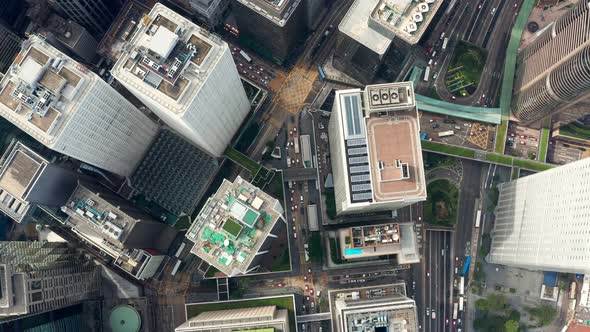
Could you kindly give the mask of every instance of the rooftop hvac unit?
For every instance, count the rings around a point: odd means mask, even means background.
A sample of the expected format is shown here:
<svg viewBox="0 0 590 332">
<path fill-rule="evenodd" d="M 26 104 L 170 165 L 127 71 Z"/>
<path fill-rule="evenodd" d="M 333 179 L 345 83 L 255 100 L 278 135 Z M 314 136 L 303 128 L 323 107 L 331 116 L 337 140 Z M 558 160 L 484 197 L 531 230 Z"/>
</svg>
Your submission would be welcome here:
<svg viewBox="0 0 590 332">
<path fill-rule="evenodd" d="M 379 95 L 379 92 L 375 90 L 371 90 L 373 91 L 370 91 L 371 95 L 371 99 L 373 104 L 378 105 L 382 104 L 381 103 L 381 99 Z"/>
</svg>

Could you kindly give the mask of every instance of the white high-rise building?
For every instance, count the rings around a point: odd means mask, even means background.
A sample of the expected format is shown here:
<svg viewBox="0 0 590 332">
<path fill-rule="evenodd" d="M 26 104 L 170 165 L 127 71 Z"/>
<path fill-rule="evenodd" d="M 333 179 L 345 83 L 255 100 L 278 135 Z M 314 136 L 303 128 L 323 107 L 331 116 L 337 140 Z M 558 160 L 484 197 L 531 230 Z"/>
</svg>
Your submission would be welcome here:
<svg viewBox="0 0 590 332">
<path fill-rule="evenodd" d="M 0 82 L 0 115 L 49 148 L 92 165 L 123 176 L 130 175 L 136 166 L 141 160 L 157 134 L 158 126 L 97 75 L 87 69 L 37 36 L 32 36 L 23 43 L 23 48 L 6 74 Z"/>
<path fill-rule="evenodd" d="M 169 126 L 200 148 L 214 156 L 220 157 L 250 110 L 250 105 L 240 79 L 228 45 L 219 38 L 158 2 L 153 8 L 126 45 L 125 50 L 112 70 L 113 76 L 164 121 Z"/>
<path fill-rule="evenodd" d="M 492 246 L 488 258 L 488 262 L 536 270 L 581 273 L 590 272 L 590 243 L 588 239 L 590 235 L 590 157 L 582 160 L 513 181 L 501 184 L 498 204 L 496 210 L 496 218 L 492 235 Z"/>
<path fill-rule="evenodd" d="M 412 82 L 401 82 L 366 86 L 365 91 L 354 89 L 337 91 L 329 126 L 330 144 L 337 214 L 346 214 L 393 210 L 418 202 L 426 200 L 426 186 L 419 135 L 420 130 Z"/>
</svg>

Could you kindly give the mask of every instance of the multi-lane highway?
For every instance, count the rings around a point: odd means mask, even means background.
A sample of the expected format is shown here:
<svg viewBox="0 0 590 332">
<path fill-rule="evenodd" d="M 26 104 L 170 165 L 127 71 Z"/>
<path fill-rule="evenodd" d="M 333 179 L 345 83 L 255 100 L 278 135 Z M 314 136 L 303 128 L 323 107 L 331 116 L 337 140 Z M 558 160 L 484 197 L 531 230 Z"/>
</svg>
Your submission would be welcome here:
<svg viewBox="0 0 590 332">
<path fill-rule="evenodd" d="M 423 295 L 423 306 L 419 308 L 419 316 L 423 317 L 422 321 L 425 332 L 430 332 L 447 331 L 448 318 L 451 314 L 451 308 L 449 302 L 451 280 L 450 279 L 451 261 L 450 257 L 451 235 L 451 231 L 426 230 L 426 248 L 424 260 L 426 283 Z"/>
</svg>

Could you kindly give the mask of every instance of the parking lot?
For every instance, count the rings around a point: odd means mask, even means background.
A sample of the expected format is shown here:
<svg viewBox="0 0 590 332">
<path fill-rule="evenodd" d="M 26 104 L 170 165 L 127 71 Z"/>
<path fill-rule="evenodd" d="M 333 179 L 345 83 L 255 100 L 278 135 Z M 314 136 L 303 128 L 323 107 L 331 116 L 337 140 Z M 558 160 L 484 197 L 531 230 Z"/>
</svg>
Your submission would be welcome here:
<svg viewBox="0 0 590 332">
<path fill-rule="evenodd" d="M 468 120 L 420 111 L 421 139 L 459 146 L 463 146 L 476 149 L 491 151 L 494 145 L 495 131 L 495 126 L 485 123 L 481 123 Z"/>
<path fill-rule="evenodd" d="M 248 61 L 240 52 L 242 51 L 238 46 L 230 44 L 231 53 L 239 73 L 243 77 L 259 85 L 277 92 L 286 76 L 282 72 L 274 70 L 273 68 L 261 60 L 250 54 L 246 54 L 252 61 Z"/>
<path fill-rule="evenodd" d="M 508 128 L 505 152 L 507 154 L 519 157 L 531 159 L 536 159 L 537 157 L 540 133 L 540 130 L 519 126 L 514 123 L 510 123 Z"/>
</svg>

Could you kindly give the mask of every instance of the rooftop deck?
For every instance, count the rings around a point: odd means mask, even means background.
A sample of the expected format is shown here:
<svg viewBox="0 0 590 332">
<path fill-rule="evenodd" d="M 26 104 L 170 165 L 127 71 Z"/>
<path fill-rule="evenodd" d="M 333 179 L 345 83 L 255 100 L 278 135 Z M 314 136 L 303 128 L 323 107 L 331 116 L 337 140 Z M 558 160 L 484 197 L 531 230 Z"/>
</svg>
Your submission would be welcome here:
<svg viewBox="0 0 590 332">
<path fill-rule="evenodd" d="M 23 130 L 45 144 L 51 144 L 69 115 L 73 105 L 77 102 L 78 92 L 82 88 L 85 78 L 92 79 L 86 74 L 86 69 L 75 62 L 37 36 L 32 36 L 23 43 L 23 48 L 15 60 L 10 70 L 0 83 L 0 114 L 14 123 L 19 125 Z"/>
<path fill-rule="evenodd" d="M 190 251 L 229 276 L 246 273 L 254 257 L 271 230 L 282 215 L 283 211 L 278 201 L 246 181 L 238 177 L 233 183 L 225 180 L 215 194 L 207 202 L 195 219 L 186 236 L 190 240 L 196 244 Z"/>
</svg>

